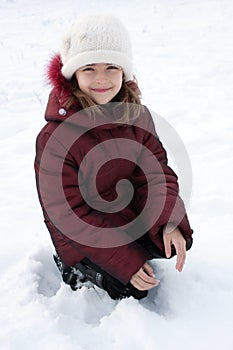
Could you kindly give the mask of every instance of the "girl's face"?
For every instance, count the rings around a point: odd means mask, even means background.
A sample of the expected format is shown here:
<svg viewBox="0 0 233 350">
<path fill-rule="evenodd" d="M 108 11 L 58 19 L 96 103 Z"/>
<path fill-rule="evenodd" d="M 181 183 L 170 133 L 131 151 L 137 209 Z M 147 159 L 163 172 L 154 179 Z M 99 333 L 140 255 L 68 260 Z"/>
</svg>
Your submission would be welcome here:
<svg viewBox="0 0 233 350">
<path fill-rule="evenodd" d="M 117 95 L 117 94 L 121 88 L 123 79 L 123 73 L 122 68 L 114 64 L 100 63 L 96 64 L 89 64 L 78 69 L 75 74 L 80 89 L 90 97 L 98 104 L 105 104 L 112 100 L 113 97 Z"/>
</svg>

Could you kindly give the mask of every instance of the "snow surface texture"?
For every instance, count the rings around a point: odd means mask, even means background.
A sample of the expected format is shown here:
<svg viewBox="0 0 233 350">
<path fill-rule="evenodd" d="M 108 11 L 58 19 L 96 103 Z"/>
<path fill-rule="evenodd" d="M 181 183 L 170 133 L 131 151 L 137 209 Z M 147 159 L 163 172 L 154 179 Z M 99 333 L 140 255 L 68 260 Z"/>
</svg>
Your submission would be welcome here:
<svg viewBox="0 0 233 350">
<path fill-rule="evenodd" d="M 233 1 L 223 0 L 160 0 L 98 1 L 84 0 L 48 1 L 0 0 L 1 83 L 0 87 L 1 121 L 0 139 L 1 179 L 1 204 L 0 211 L 1 223 L 0 318 L 0 343 L 3 350 L 42 350 L 104 349 L 119 350 L 218 349 L 229 350 L 233 349 L 232 327 L 233 323 L 232 224 L 231 212 L 233 195 L 232 182 L 233 72 L 232 59 L 233 55 L 232 36 Z M 53 252 L 52 245 L 44 224 L 36 193 L 33 166 L 35 137 L 44 124 L 43 116 L 49 91 L 43 80 L 43 69 L 51 54 L 58 50 L 61 36 L 69 23 L 80 14 L 103 11 L 113 13 L 123 20 L 127 25 L 132 37 L 137 78 L 142 91 L 144 104 L 161 115 L 176 129 L 186 146 L 192 163 L 193 177 L 192 197 L 187 209 L 192 226 L 195 232 L 193 248 L 188 254 L 186 267 L 181 274 L 174 269 L 175 259 L 168 261 L 153 261 L 154 270 L 161 283 L 159 288 L 151 291 L 147 299 L 139 301 L 131 299 L 118 302 L 110 300 L 103 291 L 84 288 L 75 293 L 61 282 L 59 274 L 51 258 Z"/>
</svg>

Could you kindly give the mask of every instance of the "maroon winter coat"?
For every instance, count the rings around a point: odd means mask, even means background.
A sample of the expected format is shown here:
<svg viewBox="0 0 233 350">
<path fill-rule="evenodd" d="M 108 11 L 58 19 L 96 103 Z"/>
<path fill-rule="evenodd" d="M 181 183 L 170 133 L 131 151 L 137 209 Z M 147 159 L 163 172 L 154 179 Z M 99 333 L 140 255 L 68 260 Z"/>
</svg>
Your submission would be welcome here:
<svg viewBox="0 0 233 350">
<path fill-rule="evenodd" d="M 165 150 L 155 132 L 151 115 L 146 108 L 142 107 L 139 117 L 129 124 L 120 124 L 116 122 L 119 117 L 119 110 L 114 104 L 107 108 L 103 106 L 102 113 L 96 115 L 95 119 L 89 116 L 77 103 L 69 108 L 63 117 L 59 111 L 68 95 L 67 82 L 60 75 L 60 64 L 59 57 L 55 57 L 50 66 L 49 71 L 54 87 L 50 94 L 45 116 L 47 123 L 37 137 L 35 167 L 38 193 L 46 224 L 58 254 L 67 265 L 73 265 L 86 257 L 123 283 L 126 284 L 145 262 L 148 256 L 145 250 L 131 238 L 136 231 L 148 232 L 151 239 L 158 248 L 164 251 L 162 232 L 162 227 L 170 221 L 178 225 L 187 243 L 191 238 L 192 232 L 186 214 L 183 202 L 178 195 L 177 175 L 167 166 L 167 158 Z M 123 179 L 128 179 L 134 188 L 133 197 L 125 206 L 121 203 L 129 192 L 127 185 L 121 183 L 121 191 L 117 197 L 116 185 Z M 133 221 L 144 210 L 142 218 L 136 225 Z M 101 158 L 105 160 L 100 167 Z M 97 145 L 101 148 L 93 150 Z M 110 144 L 104 142 L 109 140 Z"/>
</svg>

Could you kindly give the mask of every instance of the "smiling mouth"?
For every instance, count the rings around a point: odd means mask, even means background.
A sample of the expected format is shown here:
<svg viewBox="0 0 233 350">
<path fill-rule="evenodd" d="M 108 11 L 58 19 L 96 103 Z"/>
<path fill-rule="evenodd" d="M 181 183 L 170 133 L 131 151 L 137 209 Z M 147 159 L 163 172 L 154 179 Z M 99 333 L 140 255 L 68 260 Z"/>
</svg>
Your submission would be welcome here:
<svg viewBox="0 0 233 350">
<path fill-rule="evenodd" d="M 103 93 L 110 90 L 112 88 L 99 89 L 100 88 L 96 89 L 92 89 L 94 92 Z"/>
</svg>

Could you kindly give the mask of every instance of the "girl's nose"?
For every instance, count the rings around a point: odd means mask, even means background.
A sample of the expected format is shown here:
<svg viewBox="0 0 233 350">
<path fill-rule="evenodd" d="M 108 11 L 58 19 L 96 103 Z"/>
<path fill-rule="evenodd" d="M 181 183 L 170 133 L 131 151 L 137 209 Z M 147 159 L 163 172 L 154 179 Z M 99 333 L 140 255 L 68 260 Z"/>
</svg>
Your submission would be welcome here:
<svg viewBox="0 0 233 350">
<path fill-rule="evenodd" d="M 106 76 L 104 72 L 98 72 L 96 76 L 96 82 L 99 83 L 105 82 L 107 80 Z"/>
</svg>

